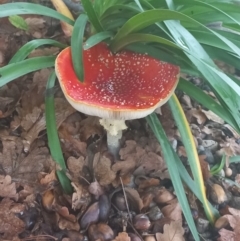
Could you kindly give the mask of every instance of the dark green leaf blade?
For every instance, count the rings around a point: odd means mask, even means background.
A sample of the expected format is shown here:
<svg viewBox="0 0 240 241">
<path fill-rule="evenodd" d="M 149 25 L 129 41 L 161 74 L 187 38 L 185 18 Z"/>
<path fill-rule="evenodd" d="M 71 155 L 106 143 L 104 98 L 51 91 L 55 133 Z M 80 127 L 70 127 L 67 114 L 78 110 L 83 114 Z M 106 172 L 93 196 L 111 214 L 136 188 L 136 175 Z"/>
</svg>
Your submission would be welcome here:
<svg viewBox="0 0 240 241">
<path fill-rule="evenodd" d="M 48 143 L 52 158 L 61 168 L 61 170 L 57 172 L 58 177 L 63 189 L 67 194 L 71 194 L 72 192 L 72 188 L 71 183 L 67 176 L 66 175 L 66 166 L 62 152 L 60 143 L 57 130 L 57 126 L 55 114 L 54 99 L 54 92 L 50 90 L 54 87 L 56 76 L 54 71 L 50 76 L 46 87 L 45 106 L 46 125 L 47 131 Z"/>
<path fill-rule="evenodd" d="M 55 46 L 61 48 L 65 48 L 68 46 L 57 41 L 50 39 L 36 39 L 38 40 L 34 40 L 30 41 L 21 47 L 15 54 L 11 59 L 9 62 L 9 64 L 15 63 L 23 60 L 35 49 L 41 46 L 46 45 L 50 45 Z"/>
<path fill-rule="evenodd" d="M 70 23 L 68 24 L 73 25 L 74 23 L 74 21 L 52 9 L 47 7 L 42 6 L 38 4 L 28 3 L 6 3 L 8 4 L 4 4 L 0 5 L 0 18 L 2 17 L 6 17 L 14 15 L 29 14 L 35 14 L 47 16 L 58 19 L 65 22 Z"/>
<path fill-rule="evenodd" d="M 83 82 L 84 80 L 84 72 L 83 53 L 83 40 L 85 28 L 87 23 L 88 19 L 87 15 L 83 14 L 81 14 L 77 19 L 74 25 L 73 33 L 71 39 L 71 49 L 72 59 L 74 70 L 79 80 L 79 81 Z"/>
<path fill-rule="evenodd" d="M 13 63 L 1 68 L 0 69 L 0 87 L 1 87 L 13 80 L 19 77 L 37 70 L 54 66 L 55 62 L 55 56 L 50 56 L 48 57 L 37 57 L 28 59 L 17 63 Z"/>
</svg>

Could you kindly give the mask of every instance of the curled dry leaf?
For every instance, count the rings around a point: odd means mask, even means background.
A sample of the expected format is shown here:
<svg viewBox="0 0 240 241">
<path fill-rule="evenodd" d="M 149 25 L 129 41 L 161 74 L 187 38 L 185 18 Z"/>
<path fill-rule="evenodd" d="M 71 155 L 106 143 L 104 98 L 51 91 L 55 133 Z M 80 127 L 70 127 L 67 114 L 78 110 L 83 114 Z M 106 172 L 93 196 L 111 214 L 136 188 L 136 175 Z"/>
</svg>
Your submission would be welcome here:
<svg viewBox="0 0 240 241">
<path fill-rule="evenodd" d="M 59 228 L 62 230 L 73 230 L 78 231 L 80 230 L 80 226 L 78 222 L 72 222 L 62 217 L 59 217 L 58 224 Z"/>
<path fill-rule="evenodd" d="M 177 221 L 174 221 L 169 224 L 165 224 L 163 230 L 164 228 L 163 234 L 159 233 L 156 233 L 156 237 L 157 241 L 183 241 L 185 240 L 183 236 L 184 234 L 184 228 L 183 230 L 181 222 Z"/>
<path fill-rule="evenodd" d="M 12 183 L 11 176 L 8 175 L 4 176 L 0 175 L 0 197 L 11 198 L 15 199 L 17 202 L 18 198 L 18 195 L 16 191 L 16 184 L 14 183 Z"/>
<path fill-rule="evenodd" d="M 100 240 L 98 241 L 107 240 L 113 240 L 114 236 L 114 232 L 113 231 L 108 225 L 103 223 L 98 223 L 100 224 L 93 224 L 89 227 L 88 232 L 89 237 L 90 241 L 95 241 Z"/>
<path fill-rule="evenodd" d="M 96 135 L 102 136 L 103 134 L 103 129 L 101 125 L 100 124 L 99 120 L 100 118 L 92 116 L 88 116 L 87 118 L 81 121 L 80 126 L 80 132 L 81 140 L 87 141 L 86 140 L 90 137 Z"/>
<path fill-rule="evenodd" d="M 47 185 L 54 181 L 57 181 L 57 179 L 56 175 L 55 170 L 52 170 L 51 173 L 44 175 L 44 177 L 40 180 L 40 184 L 43 185 Z"/>
<path fill-rule="evenodd" d="M 129 187 L 125 187 L 124 189 L 126 193 L 126 195 L 128 199 L 129 203 L 132 203 L 132 208 L 138 212 L 140 212 L 143 207 L 143 202 L 137 190 L 134 189 Z"/>
<path fill-rule="evenodd" d="M 115 238 L 113 241 L 131 241 L 131 239 L 126 232 L 122 232 L 118 233 L 118 236 L 116 237 Z"/>
<path fill-rule="evenodd" d="M 10 136 L 4 137 L 2 135 L 1 140 L 3 148 L 2 149 L 2 154 L 0 151 L 0 164 L 2 167 L 5 173 L 10 175 L 13 173 L 15 165 L 18 164 L 21 160 L 21 155 L 23 146 L 20 138 Z"/>
<path fill-rule="evenodd" d="M 161 210 L 165 218 L 166 217 L 173 219 L 171 220 L 178 221 L 182 221 L 182 210 L 180 204 L 179 204 L 177 199 L 172 199 L 174 200 L 169 201 L 167 206 L 163 207 Z"/>
<path fill-rule="evenodd" d="M 104 156 L 101 156 L 100 153 L 96 153 L 94 157 L 93 163 L 94 169 L 94 173 L 96 178 L 101 186 L 103 186 L 111 184 L 116 177 L 116 173 L 111 169 L 112 162 L 111 161 L 108 157 Z"/>
<path fill-rule="evenodd" d="M 206 115 L 207 119 L 218 123 L 220 124 L 224 124 L 224 120 L 220 118 L 220 117 L 210 110 L 207 111 L 202 109 L 201 111 Z"/>
<path fill-rule="evenodd" d="M 85 158 L 82 156 L 81 156 L 78 158 L 72 157 L 72 156 L 67 159 L 67 163 L 68 169 L 71 175 L 71 177 L 73 181 L 73 182 L 77 181 L 80 175 L 82 175 L 82 171 L 83 167 L 85 164 Z"/>
<path fill-rule="evenodd" d="M 176 197 L 173 194 L 164 187 L 160 187 L 162 188 L 158 188 L 154 190 L 154 196 L 155 194 L 154 201 L 158 204 L 165 204 L 170 201 L 174 199 Z"/>
<path fill-rule="evenodd" d="M 237 241 L 236 238 L 236 236 L 234 232 L 223 228 L 224 229 L 219 230 L 220 238 L 219 236 L 218 241 Z"/>
<path fill-rule="evenodd" d="M 28 17 L 30 18 L 26 18 L 25 21 L 27 23 L 28 27 L 28 31 L 33 37 L 37 38 L 41 38 L 43 37 L 46 30 L 45 25 L 46 21 L 43 18 L 39 17 L 38 18 L 34 17 Z"/>
<path fill-rule="evenodd" d="M 98 200 L 100 196 L 104 193 L 103 189 L 100 184 L 96 181 L 94 182 L 93 182 L 89 185 L 88 190 L 90 193 L 94 195 L 97 200 Z"/>
<path fill-rule="evenodd" d="M 212 176 L 210 172 L 210 168 L 208 163 L 207 162 L 206 160 L 205 162 L 206 156 L 204 155 L 199 155 L 199 160 L 201 168 L 204 181 L 206 181 Z"/>
<path fill-rule="evenodd" d="M 116 173 L 120 172 L 120 174 L 121 176 L 126 175 L 131 172 L 133 171 L 136 166 L 136 158 L 135 158 L 132 156 L 128 156 L 124 161 L 120 161 L 116 162 L 112 167 L 112 170 Z"/>
<path fill-rule="evenodd" d="M 207 117 L 206 117 L 205 113 L 201 112 L 203 111 L 195 108 L 192 108 L 194 109 L 190 109 L 187 113 L 187 115 L 189 118 L 190 116 L 189 121 L 192 122 L 191 119 L 194 117 L 196 119 L 197 123 L 201 125 L 205 123 L 207 121 Z"/>
<path fill-rule="evenodd" d="M 12 238 L 23 231 L 24 231 L 25 227 L 25 225 L 23 221 L 18 218 L 12 210 L 16 204 L 14 202 L 7 198 L 5 198 L 1 201 L 0 206 L 0 228 L 1 238 L 6 239 L 12 240 Z"/>
</svg>

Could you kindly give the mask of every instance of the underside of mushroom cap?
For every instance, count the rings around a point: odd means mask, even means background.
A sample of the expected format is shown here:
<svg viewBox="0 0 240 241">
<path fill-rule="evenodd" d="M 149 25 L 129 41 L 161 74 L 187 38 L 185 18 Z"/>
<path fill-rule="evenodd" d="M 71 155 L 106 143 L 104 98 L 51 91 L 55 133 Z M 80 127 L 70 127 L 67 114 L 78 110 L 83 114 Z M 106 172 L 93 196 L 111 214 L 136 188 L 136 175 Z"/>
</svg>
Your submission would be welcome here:
<svg viewBox="0 0 240 241">
<path fill-rule="evenodd" d="M 62 89 L 69 103 L 77 110 L 83 113 L 96 116 L 103 118 L 116 119 L 135 119 L 144 117 L 153 112 L 158 107 L 164 104 L 170 97 L 174 91 L 178 82 L 180 71 L 179 67 L 174 65 L 157 60 L 147 55 L 135 53 L 130 51 L 122 51 L 114 55 L 110 51 L 105 43 L 101 43 L 83 52 L 85 77 L 84 82 L 80 82 L 75 74 L 72 63 L 71 56 L 71 51 L 70 47 L 63 50 L 58 56 L 56 60 L 56 72 Z"/>
</svg>

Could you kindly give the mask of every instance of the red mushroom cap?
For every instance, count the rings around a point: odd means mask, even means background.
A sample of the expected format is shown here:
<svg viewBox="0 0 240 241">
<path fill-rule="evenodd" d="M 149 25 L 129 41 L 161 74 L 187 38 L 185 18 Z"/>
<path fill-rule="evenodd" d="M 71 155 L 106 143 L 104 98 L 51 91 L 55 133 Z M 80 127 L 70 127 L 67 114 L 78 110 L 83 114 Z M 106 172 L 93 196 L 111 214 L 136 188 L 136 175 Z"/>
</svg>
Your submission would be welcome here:
<svg viewBox="0 0 240 241">
<path fill-rule="evenodd" d="M 177 85 L 180 71 L 179 67 L 171 64 L 160 61 L 144 54 L 140 54 L 129 51 L 122 51 L 113 56 L 105 43 L 101 43 L 83 52 L 83 57 L 85 74 L 85 78 L 84 82 L 80 82 L 75 74 L 72 63 L 71 56 L 71 51 L 70 47 L 66 48 L 57 56 L 56 63 L 56 72 L 62 89 L 69 103 L 77 110 L 86 114 L 97 116 L 108 119 L 135 119 L 144 117 L 150 114 L 158 107 L 164 104 L 170 97 L 173 93 Z"/>
</svg>

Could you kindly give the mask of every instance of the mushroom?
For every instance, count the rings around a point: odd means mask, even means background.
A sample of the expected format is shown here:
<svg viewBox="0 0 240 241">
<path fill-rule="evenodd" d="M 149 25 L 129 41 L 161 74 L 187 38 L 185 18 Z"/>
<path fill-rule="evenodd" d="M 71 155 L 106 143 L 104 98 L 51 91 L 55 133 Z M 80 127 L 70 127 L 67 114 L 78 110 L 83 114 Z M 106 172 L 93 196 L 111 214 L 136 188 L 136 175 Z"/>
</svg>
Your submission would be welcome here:
<svg viewBox="0 0 240 241">
<path fill-rule="evenodd" d="M 177 85 L 179 77 L 180 71 L 179 67 L 153 58 L 145 54 L 141 54 L 128 51 L 121 51 L 113 55 L 105 43 L 100 43 L 89 49 L 83 51 L 84 73 L 85 73 L 84 82 L 80 81 L 75 74 L 71 57 L 71 51 L 70 47 L 66 48 L 60 52 L 56 59 L 55 69 L 60 85 L 65 96 L 69 103 L 77 110 L 86 114 L 100 117 L 100 124 L 107 130 L 107 143 L 109 151 L 116 157 L 120 146 L 119 141 L 122 135 L 122 130 L 126 129 L 125 120 L 137 119 L 145 117 L 153 112 L 157 108 L 165 103 L 173 93 Z"/>
</svg>

